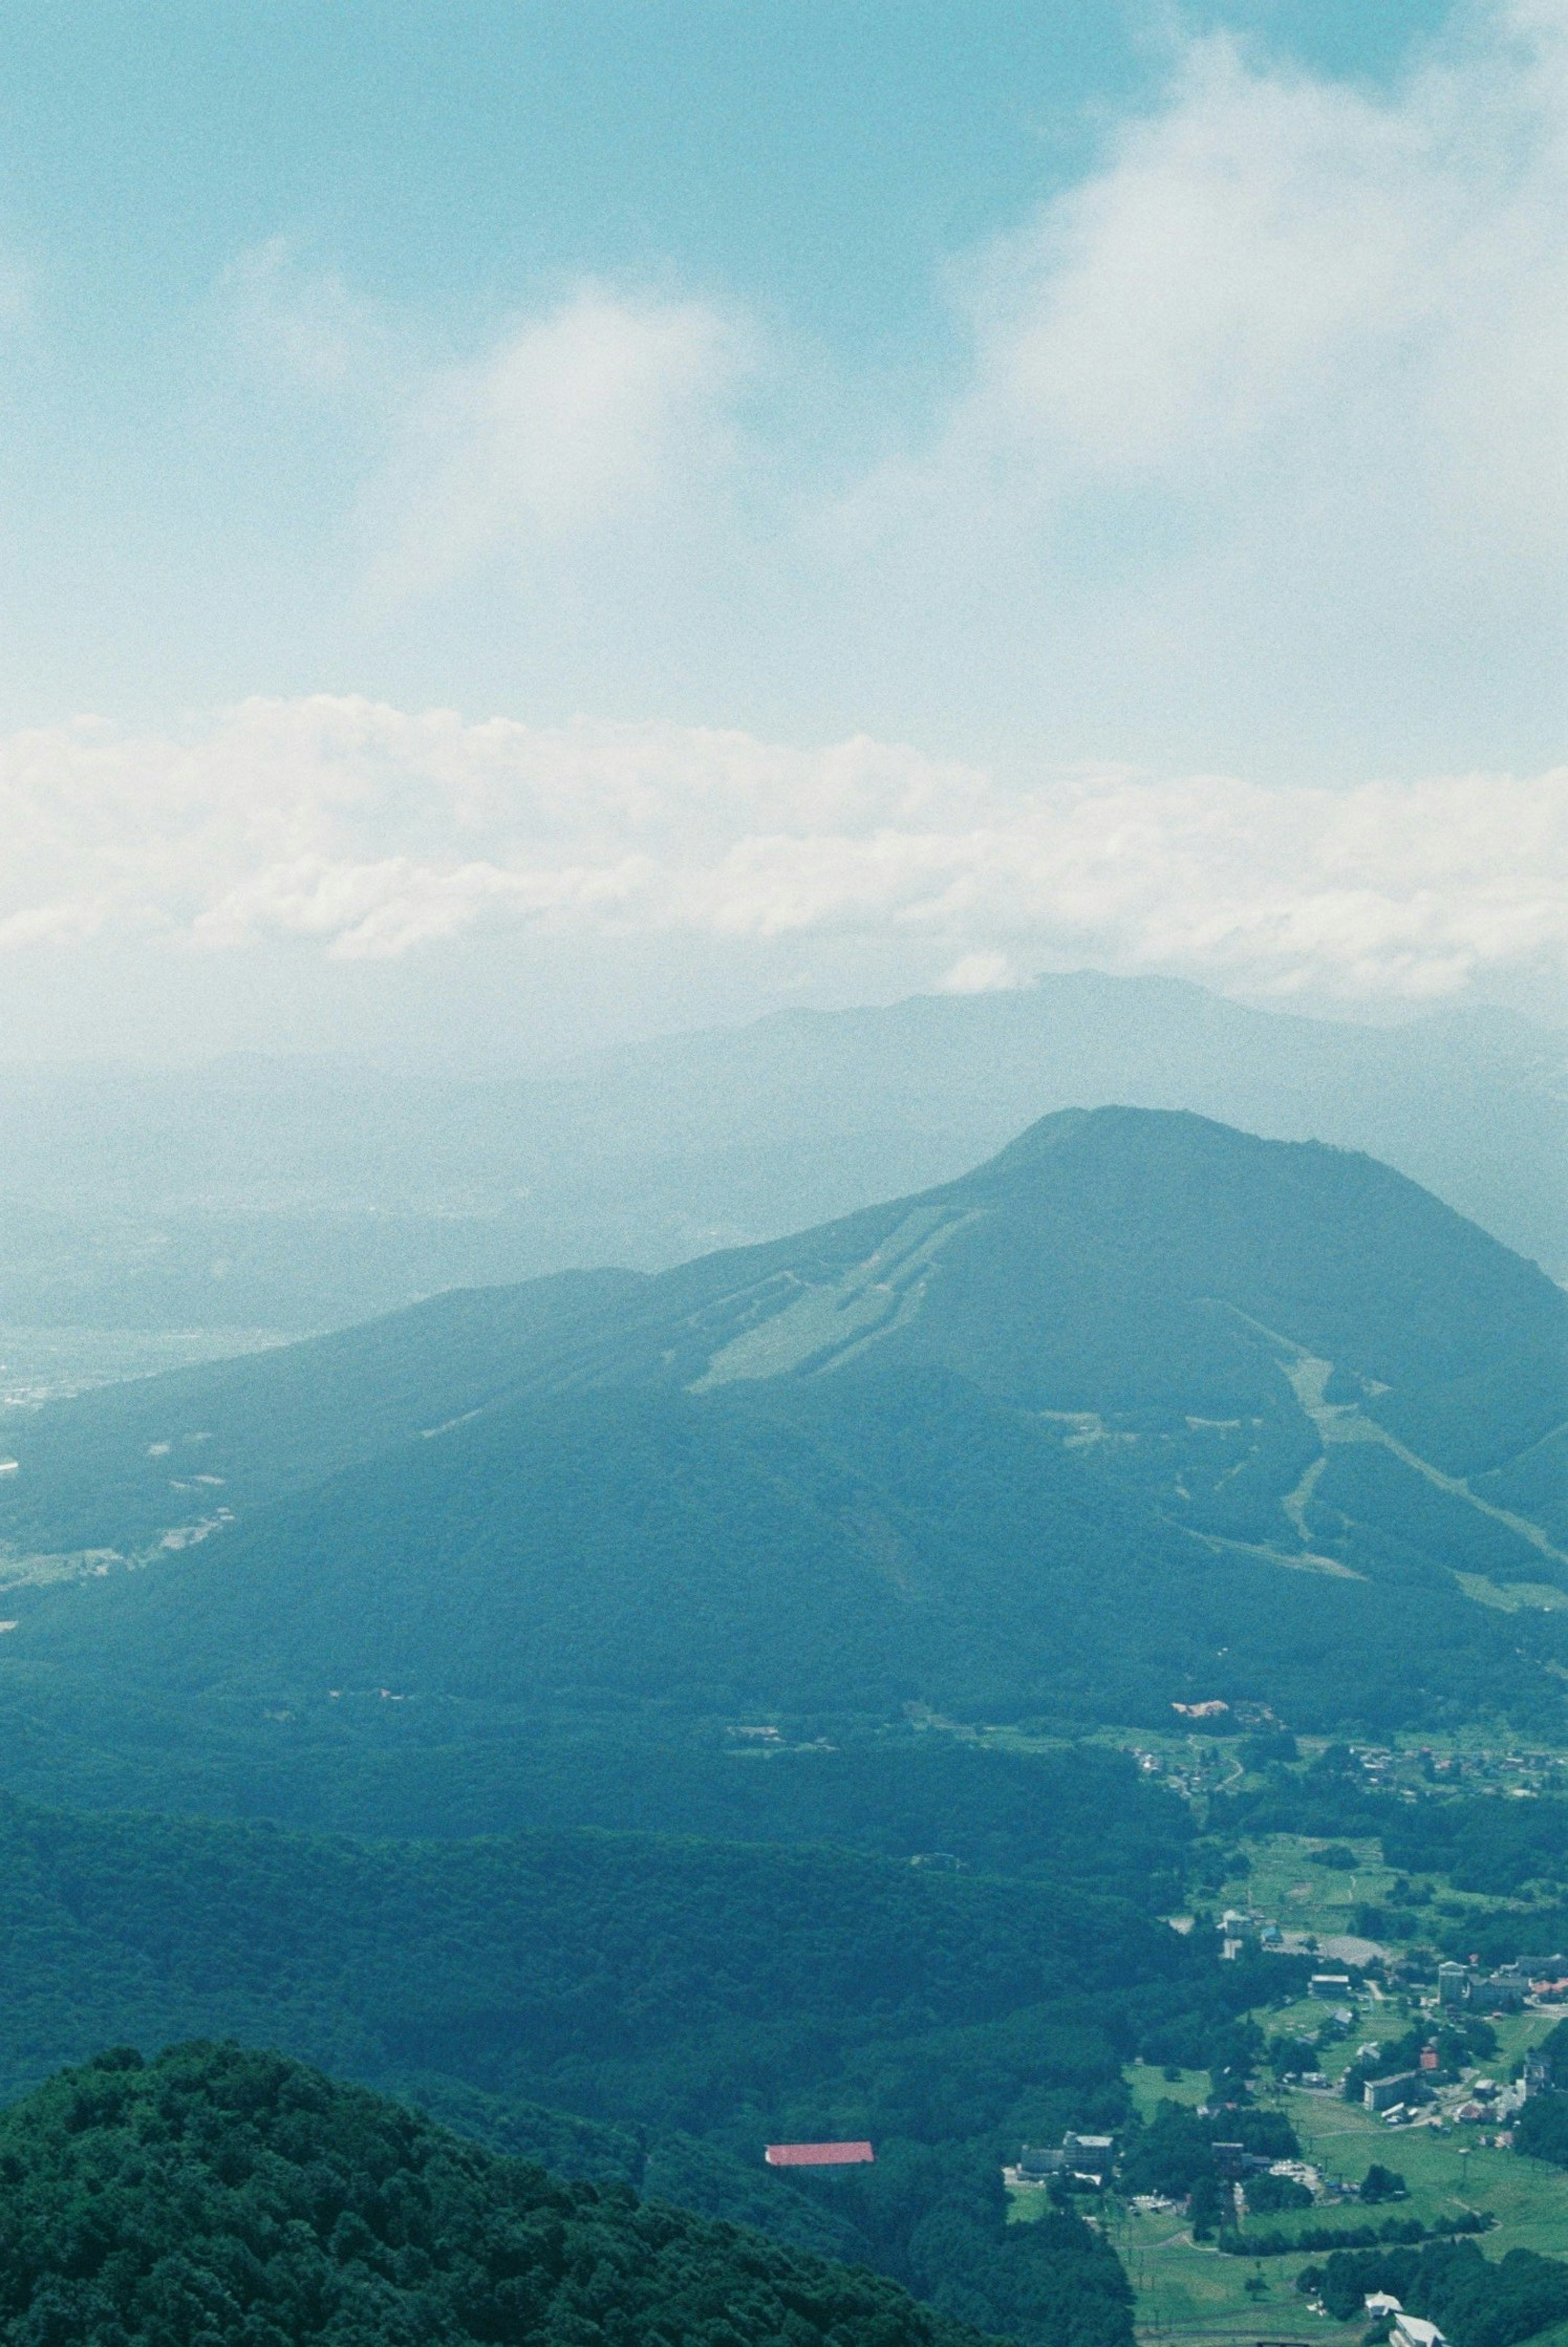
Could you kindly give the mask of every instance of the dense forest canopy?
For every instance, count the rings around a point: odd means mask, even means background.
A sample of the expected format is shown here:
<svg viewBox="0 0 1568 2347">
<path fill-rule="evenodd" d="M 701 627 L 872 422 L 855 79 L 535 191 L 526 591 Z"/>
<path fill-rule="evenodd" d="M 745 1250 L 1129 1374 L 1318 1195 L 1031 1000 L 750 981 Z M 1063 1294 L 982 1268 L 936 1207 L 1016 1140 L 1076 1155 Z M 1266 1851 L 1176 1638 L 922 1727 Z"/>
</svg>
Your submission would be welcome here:
<svg viewBox="0 0 1568 2347">
<path fill-rule="evenodd" d="M 734 2347 L 787 2339 L 793 2347 L 965 2347 L 975 2334 L 910 2301 L 896 2285 L 865 2271 L 854 2273 L 658 2203 L 641 2208 L 624 2187 L 564 2183 L 462 2141 L 407 2110 L 273 2055 L 193 2044 L 148 2065 L 128 2050 L 64 2075 L 0 2116 L 0 2338 L 25 2347 L 402 2347 L 402 2342 L 536 2341 L 555 2347 Z"/>
<path fill-rule="evenodd" d="M 890 2272 L 934 2301 L 1043 2347 L 1083 2338 L 1081 2306 L 1098 2307 L 1097 2347 L 1126 2347 L 1126 2291 L 1113 2257 L 1077 2221 L 1009 2228 L 999 2169 L 1020 2142 L 1127 2121 L 1129 2058 L 1226 2063 L 1238 2014 L 1284 1976 L 1217 1963 L 1207 1942 L 1182 1937 L 1091 1878 L 1081 1852 L 1077 1881 L 1037 1882 L 944 1871 L 829 1848 L 558 1831 L 463 1842 L 398 1844 L 292 1835 L 271 1826 L 43 1812 L 10 1803 L 0 1819 L 0 1958 L 9 1983 L 5 2086 L 15 2092 L 109 2040 L 156 2049 L 183 2034 L 222 2035 L 290 2050 L 415 2100 L 468 2133 L 589 2178 L 615 2179 Z M 826 2136 L 873 2138 L 876 2167 L 827 2202 L 762 2165 L 765 2141 Z"/>
</svg>

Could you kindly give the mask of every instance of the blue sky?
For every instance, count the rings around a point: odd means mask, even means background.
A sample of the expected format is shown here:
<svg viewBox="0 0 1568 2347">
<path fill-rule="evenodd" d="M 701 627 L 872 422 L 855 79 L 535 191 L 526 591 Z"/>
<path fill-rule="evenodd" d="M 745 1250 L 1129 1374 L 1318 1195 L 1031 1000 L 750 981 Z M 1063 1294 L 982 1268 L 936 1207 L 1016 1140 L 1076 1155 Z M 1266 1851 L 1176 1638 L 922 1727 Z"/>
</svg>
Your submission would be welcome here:
<svg viewBox="0 0 1568 2347">
<path fill-rule="evenodd" d="M 1159 102 L 1178 32 L 1205 22 L 1120 5 L 856 5 L 854 0 L 644 0 L 637 5 L 97 5 L 13 10 L 0 43 L 0 235 L 29 290 L 9 369 L 9 718 L 23 722 L 89 707 L 151 714 L 185 702 L 328 683 L 396 692 L 410 648 L 364 619 L 331 575 L 297 619 L 268 610 L 314 559 L 329 571 L 368 455 L 350 419 L 260 406 L 220 354 L 224 280 L 241 256 L 282 240 L 301 278 L 333 276 L 429 351 L 464 352 L 581 280 L 692 293 L 745 312 L 792 349 L 794 383 L 752 390 L 785 405 L 793 459 L 832 474 L 924 415 L 963 364 L 945 272 L 1090 167 L 1127 110 Z M 1207 11 L 1282 58 L 1385 85 L 1440 16 L 1430 5 L 1358 7 L 1323 4 Z M 825 436 L 808 415 L 825 379 L 837 415 Z M 483 690 L 481 661 L 452 684 Z"/>
<path fill-rule="evenodd" d="M 464 320 L 579 272 L 682 273 L 756 302 L 858 357 L 931 333 L 935 270 L 1084 167 L 1120 110 L 1157 98 L 1180 36 L 1223 26 L 1309 70 L 1386 86 L 1447 16 L 1431 0 L 1301 0 L 1163 12 L 1113 0 L 641 0 L 641 5 L 390 0 L 387 5 L 94 4 L 12 10 L 4 36 L 2 200 L 13 237 L 51 271 L 52 311 L 87 348 L 112 350 L 111 390 L 146 343 L 174 336 L 234 253 L 278 233 L 298 239 L 374 295 Z"/>
<path fill-rule="evenodd" d="M 1052 959 L 1179 969 L 1235 989 L 1377 1010 L 1470 992 L 1560 1000 L 1563 877 L 1555 864 L 1565 641 L 1562 206 L 1568 20 L 1557 0 L 1168 7 L 904 0 L 644 0 L 644 5 L 67 5 L 12 10 L 0 35 L 0 711 L 18 853 L 1 909 L 0 1012 L 25 1046 L 69 1048 L 125 961 L 159 1013 L 216 1040 L 374 1039 L 420 999 L 487 991 L 558 1040 L 610 1031 L 630 985 L 652 1023 L 926 983 L 1003 984 Z M 1417 805 L 1458 787 L 1451 856 L 1399 865 Z M 1492 812 L 1521 790 L 1532 878 L 1495 867 Z"/>
</svg>

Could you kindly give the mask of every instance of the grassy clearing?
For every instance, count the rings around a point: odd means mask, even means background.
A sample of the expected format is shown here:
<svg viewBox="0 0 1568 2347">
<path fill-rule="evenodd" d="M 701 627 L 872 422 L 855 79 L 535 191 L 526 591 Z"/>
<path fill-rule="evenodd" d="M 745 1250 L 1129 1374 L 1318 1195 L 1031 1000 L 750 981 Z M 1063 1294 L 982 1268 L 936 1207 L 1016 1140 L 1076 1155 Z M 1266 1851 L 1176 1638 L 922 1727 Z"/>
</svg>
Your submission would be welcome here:
<svg viewBox="0 0 1568 2347">
<path fill-rule="evenodd" d="M 1484 2238 L 1485 2254 L 1494 2259 L 1519 2246 L 1559 2256 L 1568 2253 L 1568 2178 L 1560 2171 L 1472 2143 L 1466 2153 L 1459 2135 L 1389 2129 L 1369 2115 L 1327 2096 L 1292 2095 L 1282 2097 L 1308 2156 L 1328 2174 L 1358 2181 L 1375 2158 L 1406 2175 L 1411 2197 L 1390 2213 L 1417 2216 L 1429 2223 L 1468 2208 L 1488 2211 L 1499 2221 Z M 1137 2292 L 1136 2325 L 1143 2342 L 1180 2341 L 1184 2347 L 1232 2347 L 1262 2340 L 1319 2341 L 1326 2347 L 1356 2347 L 1363 2325 L 1340 2326 L 1312 2311 L 1294 2284 L 1303 2267 L 1322 2258 L 1299 2253 L 1253 2260 L 1193 2242 L 1184 2219 L 1177 2213 L 1119 2210 L 1107 2215 L 1107 2226 Z M 1293 2225 L 1355 2225 L 1370 2214 L 1351 2204 L 1259 2220 L 1259 2230 L 1289 2232 Z M 1568 2347 L 1568 2325 L 1563 2337 L 1549 2347 Z M 1131 2073 L 1136 2095 L 1141 2074 Z"/>
<path fill-rule="evenodd" d="M 1330 2177 L 1358 2182 L 1374 2159 L 1404 2174 L 1411 2195 L 1397 2210 L 1430 2223 L 1471 2209 L 1496 2218 L 1496 2229 L 1485 2237 L 1486 2254 L 1495 2258 L 1521 2246 L 1560 2257 L 1568 2254 L 1568 2178 L 1556 2168 L 1480 2144 L 1478 2129 L 1390 2128 L 1371 2114 L 1330 2096 L 1293 2093 L 1280 2096 L 1307 2155 Z M 1311 2213 L 1296 2222 L 1357 2222 L 1355 2209 Z M 1289 2232 L 1291 2219 L 1268 2220 L 1268 2229 Z"/>
<path fill-rule="evenodd" d="M 1050 2207 L 1047 2189 L 1044 2186 L 1026 2185 L 1008 2188 L 1009 2209 L 1007 2221 L 1010 2223 L 1031 2222 L 1045 2216 Z"/>
<path fill-rule="evenodd" d="M 1162 2100 L 1194 2106 L 1205 2101 L 1211 2083 L 1207 2071 L 1192 2070 L 1179 2071 L 1173 2079 L 1166 2076 L 1160 2067 L 1136 2061 L 1125 2074 L 1136 2112 L 1146 2122 L 1153 2119 Z"/>
<path fill-rule="evenodd" d="M 1306 2259 L 1280 2258 L 1255 2263 L 1192 2241 L 1184 2219 L 1175 2215 L 1131 2211 L 1109 2219 L 1108 2229 L 1137 2292 L 1136 2326 L 1141 2342 L 1184 2342 L 1184 2347 L 1229 2347 L 1229 2343 L 1269 2339 L 1314 2341 L 1325 2347 L 1356 2347 L 1364 2325 L 1341 2326 L 1312 2311 L 1293 2283 Z"/>
<path fill-rule="evenodd" d="M 1506 1612 L 1527 1610 L 1559 1611 L 1568 1607 L 1568 1593 L 1553 1584 L 1529 1582 L 1497 1584 L 1480 1575 L 1456 1572 L 1454 1576 L 1467 1595 L 1478 1603 Z"/>
<path fill-rule="evenodd" d="M 1288 2114 L 1307 2156 L 1331 2182 L 1359 2183 L 1374 2160 L 1400 2172 L 1408 2181 L 1409 2199 L 1374 2212 L 1348 2202 L 1255 2219 L 1257 2232 L 1289 2237 L 1311 2226 L 1348 2229 L 1393 2215 L 1414 2217 L 1429 2226 L 1473 2209 L 1495 2219 L 1481 2244 L 1491 2260 L 1519 2247 L 1568 2258 L 1568 2174 L 1481 2143 L 1479 2128 L 1397 2129 L 1338 2096 L 1337 2083 L 1365 2041 L 1393 2039 L 1430 2020 L 1417 1998 L 1363 1993 L 1348 2028 L 1335 2027 L 1331 2004 L 1311 1999 L 1253 2015 L 1268 2034 L 1313 2039 L 1327 2034 L 1317 2064 L 1335 2084 L 1328 2092 L 1263 2089 L 1259 2097 Z M 1102 2219 L 1137 2292 L 1136 2328 L 1143 2347 L 1253 2347 L 1256 2342 L 1319 2342 L 1322 2347 L 1359 2347 L 1364 2324 L 1339 2325 L 1312 2311 L 1294 2284 L 1303 2268 L 1325 2253 L 1297 2252 L 1256 2260 L 1194 2242 L 1180 2213 L 1135 2210 L 1106 2198 Z M 1324 1942 L 1354 1937 L 1357 1908 L 1388 1905 L 1396 1879 L 1375 1838 L 1272 1835 L 1242 1841 L 1249 1869 L 1204 1904 L 1235 1906 Z M 1134 2063 L 1126 2074 L 1134 2109 L 1148 2122 L 1162 2101 L 1201 2104 L 1211 2083 L 1204 2073 L 1186 2070 L 1169 2079 L 1159 2067 Z M 1555 2025 L 1553 2014 L 1493 2017 L 1500 2047 L 1484 2067 L 1500 2081 L 1510 2077 L 1525 2051 Z M 1431 1912 L 1448 1922 L 1498 1902 L 1458 1893 L 1440 1879 Z M 1197 1740 L 1147 1737 L 1143 1747 L 1163 1746 L 1174 1765 L 1198 1758 Z M 1047 2195 L 1039 2188 L 1014 2195 L 1012 2214 L 1021 2221 L 1044 2212 Z M 1353 1867 L 1326 1867 L 1321 1860 L 1327 1847 L 1350 1850 Z M 1568 2347 L 1568 2323 L 1529 2346 Z M 1214 1778 L 1229 1754 L 1202 1754 Z"/>
<path fill-rule="evenodd" d="M 1288 1931 L 1315 1933 L 1319 1939 L 1355 1935 L 1355 1911 L 1359 1904 L 1389 1905 L 1399 1873 L 1382 1862 L 1380 1844 L 1375 1837 L 1340 1838 L 1331 1842 L 1290 1834 L 1243 1839 L 1239 1845 L 1247 1858 L 1250 1871 L 1227 1881 L 1213 1903 L 1245 1910 Z M 1434 1905 L 1416 1911 L 1418 1931 L 1426 1936 L 1435 1922 L 1453 1922 L 1472 1910 L 1495 1911 L 1498 1900 L 1456 1891 L 1440 1880 Z M 1333 1869 L 1322 1864 L 1323 1851 L 1331 1849 L 1350 1849 L 1357 1861 L 1353 1869 Z"/>
<path fill-rule="evenodd" d="M 1361 1903 L 1384 1904 L 1396 1879 L 1395 1870 L 1382 1864 L 1380 1846 L 1375 1837 L 1327 1843 L 1295 1835 L 1276 1834 L 1243 1842 L 1251 1870 L 1226 1882 L 1215 1903 L 1247 1909 L 1287 1931 L 1311 1932 L 1321 1937 L 1354 1934 L 1356 1907 Z M 1354 1870 L 1335 1870 L 1321 1863 L 1325 1848 L 1351 1849 L 1357 1860 Z"/>
<path fill-rule="evenodd" d="M 1358 2182 L 1375 2160 L 1405 2175 L 1409 2198 L 1375 2215 L 1414 2216 L 1430 2225 L 1470 2209 L 1492 2215 L 1496 2225 L 1483 2239 L 1486 2255 L 1498 2259 L 1514 2247 L 1568 2256 L 1568 2175 L 1479 2143 L 1480 2130 L 1395 2129 L 1337 2094 L 1290 2090 L 1260 2096 L 1287 2113 L 1307 2156 L 1332 2181 Z M 1303 2267 L 1322 2256 L 1300 2253 L 1254 2260 L 1193 2242 L 1185 2220 L 1178 2214 L 1108 2207 L 1105 2221 L 1137 2291 L 1136 2329 L 1148 2347 L 1168 2341 L 1187 2347 L 1249 2347 L 1256 2340 L 1318 2341 L 1326 2347 L 1357 2347 L 1363 2325 L 1340 2326 L 1312 2311 L 1294 2284 Z M 1162 2099 L 1196 2104 L 1209 2084 L 1204 2073 L 1187 2072 L 1169 2081 L 1157 2067 L 1133 2064 L 1126 2075 L 1135 2108 L 1149 2119 Z M 1412 2019 L 1400 2002 L 1361 2012 L 1344 2043 L 1325 2055 L 1324 2066 L 1338 2076 L 1363 2038 L 1400 2034 Z M 1553 2025 L 1549 2015 L 1522 2015 L 1498 2021 L 1499 2054 L 1490 2068 L 1505 2078 L 1528 2046 Z M 1353 2228 L 1375 2216 L 1348 2203 L 1256 2219 L 1258 2231 L 1284 2235 L 1311 2225 Z M 1270 2030 L 1303 2034 L 1325 2017 L 1322 2004 L 1307 2001 L 1286 2011 L 1258 2015 Z M 1538 2347 L 1568 2347 L 1567 2324 L 1562 2332 Z"/>
</svg>

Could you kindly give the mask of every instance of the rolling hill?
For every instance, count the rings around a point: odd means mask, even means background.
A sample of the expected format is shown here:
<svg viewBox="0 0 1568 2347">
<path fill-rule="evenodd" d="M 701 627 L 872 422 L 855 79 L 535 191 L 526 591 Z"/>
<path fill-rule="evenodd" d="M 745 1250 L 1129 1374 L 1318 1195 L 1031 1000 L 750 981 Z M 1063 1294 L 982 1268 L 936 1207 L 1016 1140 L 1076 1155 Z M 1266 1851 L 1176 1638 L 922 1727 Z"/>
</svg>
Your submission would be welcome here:
<svg viewBox="0 0 1568 2347">
<path fill-rule="evenodd" d="M 1558 1607 L 1568 1594 L 1568 1510 L 1555 1469 L 1568 1419 L 1568 1299 L 1542 1274 L 1387 1166 L 1324 1146 L 1265 1142 L 1185 1114 L 1109 1109 L 1048 1117 L 971 1175 L 794 1237 L 643 1277 L 607 1276 L 446 1299 L 333 1339 L 86 1397 L 19 1425 L 0 1530 L 15 1546 L 0 1697 L 32 1672 L 101 1672 L 168 1697 L 332 1700 L 334 1688 L 480 1705 L 664 1704 L 707 1717 L 751 1706 L 883 1715 L 912 1701 L 1000 1717 L 1152 1719 L 1195 1699 L 1270 1706 L 1297 1721 L 1393 1719 L 1456 1703 L 1560 1708 Z"/>
</svg>

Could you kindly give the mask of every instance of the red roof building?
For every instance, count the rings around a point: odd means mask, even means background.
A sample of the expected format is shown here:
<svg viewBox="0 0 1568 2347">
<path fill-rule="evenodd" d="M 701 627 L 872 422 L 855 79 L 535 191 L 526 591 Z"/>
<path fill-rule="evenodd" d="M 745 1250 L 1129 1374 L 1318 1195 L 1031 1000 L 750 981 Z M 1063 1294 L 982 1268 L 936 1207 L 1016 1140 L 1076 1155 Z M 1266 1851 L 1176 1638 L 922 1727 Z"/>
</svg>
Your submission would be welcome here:
<svg viewBox="0 0 1568 2347">
<path fill-rule="evenodd" d="M 764 2154 L 766 2165 L 781 2168 L 813 2167 L 845 2167 L 873 2162 L 875 2156 L 872 2145 L 865 2141 L 810 2143 L 767 2145 Z"/>
</svg>

